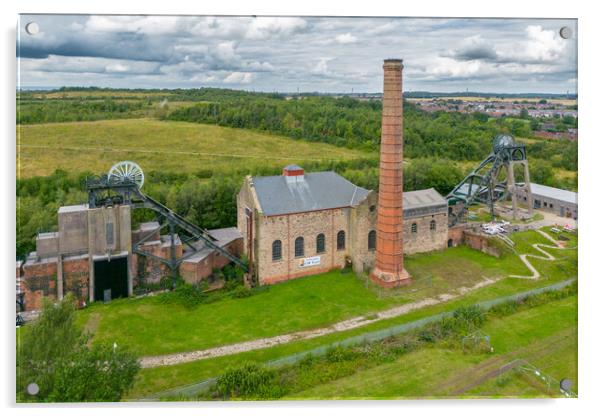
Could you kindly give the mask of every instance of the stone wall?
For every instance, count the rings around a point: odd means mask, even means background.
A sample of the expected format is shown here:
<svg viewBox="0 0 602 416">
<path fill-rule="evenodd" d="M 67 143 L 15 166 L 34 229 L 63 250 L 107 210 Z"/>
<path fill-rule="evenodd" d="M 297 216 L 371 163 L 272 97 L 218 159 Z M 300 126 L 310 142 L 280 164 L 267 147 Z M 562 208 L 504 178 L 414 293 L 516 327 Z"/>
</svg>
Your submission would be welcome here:
<svg viewBox="0 0 602 416">
<path fill-rule="evenodd" d="M 443 249 L 447 247 L 448 231 L 448 220 L 447 213 L 440 213 L 418 217 L 405 218 L 404 223 L 404 250 L 405 254 L 413 254 Z M 431 221 L 435 221 L 435 230 L 430 230 Z M 416 232 L 412 231 L 412 224 L 416 224 Z"/>
<path fill-rule="evenodd" d="M 374 266 L 376 251 L 375 249 L 369 249 L 368 244 L 368 236 L 371 230 L 376 231 L 378 194 L 372 190 L 363 201 L 351 210 L 350 243 L 351 241 L 350 253 L 353 265 L 354 272 L 359 273 L 371 270 Z"/>
<path fill-rule="evenodd" d="M 257 229 L 255 253 L 256 263 L 256 269 L 260 284 L 274 283 L 306 275 L 316 274 L 336 268 L 342 268 L 345 264 L 345 258 L 349 253 L 350 244 L 349 239 L 350 232 L 349 228 L 350 208 L 334 209 L 267 217 L 262 216 L 255 220 L 259 222 Z M 280 240 L 282 244 L 282 259 L 272 261 L 272 245 L 275 240 Z M 295 240 L 299 237 L 304 237 L 304 256 L 295 256 Z M 325 235 L 325 251 L 317 254 L 316 237 L 321 233 Z M 345 232 L 345 249 L 338 250 L 336 244 L 337 234 L 340 230 Z M 310 266 L 303 266 L 304 260 L 310 257 L 320 259 Z"/>
</svg>

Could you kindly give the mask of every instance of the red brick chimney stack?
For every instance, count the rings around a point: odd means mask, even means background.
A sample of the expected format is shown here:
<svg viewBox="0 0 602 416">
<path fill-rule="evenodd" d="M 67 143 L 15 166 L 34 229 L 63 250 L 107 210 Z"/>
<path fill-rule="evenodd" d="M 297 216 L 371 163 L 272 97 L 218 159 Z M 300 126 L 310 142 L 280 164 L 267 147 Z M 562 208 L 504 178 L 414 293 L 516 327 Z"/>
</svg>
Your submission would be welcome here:
<svg viewBox="0 0 602 416">
<path fill-rule="evenodd" d="M 398 59 L 386 59 L 384 63 L 384 85 L 382 107 L 382 119 L 380 153 L 379 197 L 378 210 L 376 258 L 375 267 L 371 274 L 372 280 L 384 287 L 392 287 L 410 282 L 410 277 L 403 265 L 403 141 L 402 60 Z"/>
</svg>

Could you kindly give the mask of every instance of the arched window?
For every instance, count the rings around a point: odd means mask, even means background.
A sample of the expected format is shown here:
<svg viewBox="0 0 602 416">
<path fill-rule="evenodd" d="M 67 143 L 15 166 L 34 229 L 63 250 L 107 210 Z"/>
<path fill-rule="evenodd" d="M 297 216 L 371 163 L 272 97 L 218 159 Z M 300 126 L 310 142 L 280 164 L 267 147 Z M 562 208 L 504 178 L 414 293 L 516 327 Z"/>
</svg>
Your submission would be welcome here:
<svg viewBox="0 0 602 416">
<path fill-rule="evenodd" d="M 375 250 L 376 248 L 376 232 L 375 230 L 371 230 L 368 234 L 368 250 Z"/>
<path fill-rule="evenodd" d="M 272 246 L 272 260 L 275 261 L 281 260 L 282 256 L 282 245 L 281 240 L 274 240 Z"/>
<path fill-rule="evenodd" d="M 341 250 L 345 249 L 345 231 L 342 230 L 337 233 L 337 250 Z"/>
<path fill-rule="evenodd" d="M 321 253 L 325 252 L 325 235 L 322 233 L 321 233 L 317 235 L 316 240 L 316 251 L 317 253 Z"/>
<path fill-rule="evenodd" d="M 411 232 L 413 233 L 417 233 L 417 225 L 416 223 L 412 223 L 411 226 Z"/>
<path fill-rule="evenodd" d="M 431 231 L 435 231 L 436 229 L 436 222 L 434 219 L 430 221 L 430 229 Z"/>
<path fill-rule="evenodd" d="M 304 256 L 304 239 L 303 237 L 299 237 L 295 239 L 295 257 L 300 257 Z"/>
</svg>

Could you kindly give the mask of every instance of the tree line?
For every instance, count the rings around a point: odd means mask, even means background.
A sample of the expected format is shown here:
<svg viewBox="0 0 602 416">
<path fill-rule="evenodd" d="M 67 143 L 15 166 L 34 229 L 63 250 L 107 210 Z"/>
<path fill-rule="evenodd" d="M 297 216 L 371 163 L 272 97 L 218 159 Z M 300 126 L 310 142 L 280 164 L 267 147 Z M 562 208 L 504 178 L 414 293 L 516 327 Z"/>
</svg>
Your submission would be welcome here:
<svg viewBox="0 0 602 416">
<path fill-rule="evenodd" d="M 179 108 L 164 115 L 162 119 L 213 124 L 230 127 L 252 129 L 288 136 L 297 139 L 327 143 L 339 146 L 370 151 L 376 151 L 380 144 L 382 104 L 377 101 L 364 102 L 347 97 L 340 98 L 326 97 L 303 97 L 286 100 L 262 95 L 250 94 L 243 96 L 222 96 L 216 100 Z M 410 158 L 434 157 L 463 161 L 478 161 L 486 157 L 491 151 L 491 139 L 498 134 L 510 134 L 516 137 L 530 137 L 532 133 L 530 123 L 524 120 L 507 118 L 492 119 L 483 113 L 436 112 L 432 113 L 425 112 L 408 102 L 404 102 L 404 155 Z M 577 143 L 566 140 L 560 140 L 553 143 L 542 141 L 527 144 L 527 149 L 530 157 L 552 160 L 555 166 L 570 170 L 577 170 Z"/>
<path fill-rule="evenodd" d="M 250 169 L 242 167 L 237 171 L 226 174 L 202 170 L 194 174 L 151 171 L 146 174 L 144 192 L 196 224 L 208 229 L 236 226 L 236 195 L 239 191 L 245 175 L 264 176 L 281 174 L 281 167 L 267 165 Z M 38 232 L 57 231 L 57 211 L 60 206 L 85 203 L 87 199 L 85 188 L 86 176 L 92 176 L 91 172 L 74 175 L 57 169 L 51 176 L 17 179 L 17 255 L 21 258 L 35 249 L 35 238 Z M 463 178 L 472 167 L 462 168 L 449 159 L 419 158 L 404 164 L 404 190 L 409 191 L 430 188 L 434 188 L 445 197 Z M 358 186 L 378 191 L 378 158 L 366 158 L 347 161 L 327 162 L 312 161 L 303 164 L 306 171 L 335 171 Z M 551 161 L 533 160 L 530 164 L 531 181 L 538 183 L 568 189 L 577 190 L 577 179 L 557 179 Z M 133 210 L 133 226 L 141 222 L 154 220 L 154 213 L 146 210 Z"/>
</svg>

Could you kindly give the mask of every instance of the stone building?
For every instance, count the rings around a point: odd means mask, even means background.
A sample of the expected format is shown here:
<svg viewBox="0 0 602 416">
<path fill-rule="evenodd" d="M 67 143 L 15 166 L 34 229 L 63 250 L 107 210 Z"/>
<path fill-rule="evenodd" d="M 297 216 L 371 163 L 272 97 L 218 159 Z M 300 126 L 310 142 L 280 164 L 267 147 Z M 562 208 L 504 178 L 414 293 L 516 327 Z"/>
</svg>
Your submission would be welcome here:
<svg viewBox="0 0 602 416">
<path fill-rule="evenodd" d="M 553 212 L 557 215 L 564 217 L 578 219 L 578 194 L 575 192 L 538 184 L 531 183 L 531 189 L 533 204 L 533 208 Z M 522 203 L 527 203 L 527 196 L 523 193 L 519 193 L 518 196 Z"/>
<path fill-rule="evenodd" d="M 281 176 L 247 177 L 237 197 L 238 229 L 243 238 L 243 251 L 248 257 L 260 284 L 270 284 L 351 265 L 356 272 L 368 272 L 374 265 L 377 236 L 376 229 L 378 197 L 377 193 L 357 186 L 333 172 L 305 173 L 301 166 L 292 165 L 285 167 Z M 446 248 L 447 242 L 447 201 L 433 189 L 404 193 L 404 235 L 405 253 L 410 254 Z"/>
</svg>

